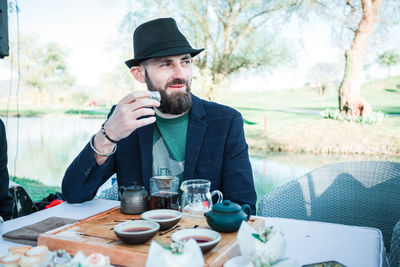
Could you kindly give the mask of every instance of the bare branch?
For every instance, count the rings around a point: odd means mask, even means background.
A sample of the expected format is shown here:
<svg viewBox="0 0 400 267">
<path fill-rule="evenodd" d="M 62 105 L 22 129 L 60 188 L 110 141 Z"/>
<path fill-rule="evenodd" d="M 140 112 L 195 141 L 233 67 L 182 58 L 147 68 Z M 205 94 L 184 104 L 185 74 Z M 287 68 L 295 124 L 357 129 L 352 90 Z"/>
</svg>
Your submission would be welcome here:
<svg viewBox="0 0 400 267">
<path fill-rule="evenodd" d="M 191 6 L 190 9 L 193 15 L 194 14 L 196 18 L 199 22 L 199 25 L 202 29 L 205 37 L 205 40 L 210 41 L 214 49 L 214 53 L 218 53 L 218 48 L 216 43 L 212 37 L 208 26 L 207 20 L 207 16 L 201 16 L 195 8 Z"/>
<path fill-rule="evenodd" d="M 211 4 L 218 19 L 222 24 L 226 24 L 225 23 L 223 19 L 220 15 L 219 13 L 219 9 L 216 7 L 215 0 L 211 0 Z"/>
</svg>

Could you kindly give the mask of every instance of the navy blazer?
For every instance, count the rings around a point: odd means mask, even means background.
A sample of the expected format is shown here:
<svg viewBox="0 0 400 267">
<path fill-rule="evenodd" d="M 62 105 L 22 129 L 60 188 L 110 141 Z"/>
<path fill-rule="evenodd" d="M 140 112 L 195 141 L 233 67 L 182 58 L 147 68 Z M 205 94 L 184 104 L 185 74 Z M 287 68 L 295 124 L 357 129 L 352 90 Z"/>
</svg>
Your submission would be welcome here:
<svg viewBox="0 0 400 267">
<path fill-rule="evenodd" d="M 252 214 L 255 214 L 256 195 L 248 152 L 248 148 L 245 139 L 242 116 L 239 112 L 229 107 L 215 103 L 206 101 L 192 95 L 193 104 L 189 117 L 184 168 L 184 180 L 193 179 L 206 179 L 211 181 L 211 190 L 219 190 L 223 193 L 224 198 L 240 204 L 249 204 L 252 210 Z M 99 166 L 96 162 L 93 151 L 88 143 L 67 169 L 62 182 L 62 190 L 67 202 L 76 203 L 92 199 L 96 194 L 98 188 L 111 176 L 116 173 L 118 185 L 131 186 L 135 182 L 139 185 L 144 185 L 149 192 L 149 180 L 152 175 L 152 164 L 153 124 L 139 128 L 127 137 L 118 142 L 116 153 L 108 158 L 106 162 Z"/>
</svg>

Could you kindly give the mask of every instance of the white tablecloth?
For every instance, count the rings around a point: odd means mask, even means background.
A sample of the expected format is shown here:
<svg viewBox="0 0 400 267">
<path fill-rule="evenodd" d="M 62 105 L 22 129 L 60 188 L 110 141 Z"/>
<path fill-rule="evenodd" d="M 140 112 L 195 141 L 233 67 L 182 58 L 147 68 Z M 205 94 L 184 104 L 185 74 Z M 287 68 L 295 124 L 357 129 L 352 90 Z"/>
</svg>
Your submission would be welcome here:
<svg viewBox="0 0 400 267">
<path fill-rule="evenodd" d="M 266 225 L 272 225 L 281 229 L 284 234 L 287 241 L 287 251 L 286 256 L 297 259 L 300 265 L 331 260 L 335 260 L 349 267 L 368 267 L 387 266 L 385 249 L 383 243 L 382 235 L 380 230 L 373 228 L 349 226 L 344 225 L 316 222 L 312 222 L 279 218 L 265 218 Z M 32 224 L 47 218 L 54 216 L 75 219 L 82 219 L 119 205 L 119 201 L 113 201 L 97 199 L 79 204 L 73 204 L 63 203 L 55 207 L 37 212 L 30 215 L 7 221 L 3 225 L 2 233 L 17 229 L 23 226 Z M 18 244 L 6 241 L 0 238 L 0 256 L 5 254 L 10 246 L 17 246 Z"/>
<path fill-rule="evenodd" d="M 305 221 L 280 218 L 265 218 L 266 225 L 272 225 L 281 229 L 285 236 L 287 243 L 287 256 L 298 259 L 300 265 L 320 262 L 334 260 L 348 267 L 388 266 L 382 235 L 380 230 L 374 228 L 350 226 L 338 224 Z"/>
</svg>

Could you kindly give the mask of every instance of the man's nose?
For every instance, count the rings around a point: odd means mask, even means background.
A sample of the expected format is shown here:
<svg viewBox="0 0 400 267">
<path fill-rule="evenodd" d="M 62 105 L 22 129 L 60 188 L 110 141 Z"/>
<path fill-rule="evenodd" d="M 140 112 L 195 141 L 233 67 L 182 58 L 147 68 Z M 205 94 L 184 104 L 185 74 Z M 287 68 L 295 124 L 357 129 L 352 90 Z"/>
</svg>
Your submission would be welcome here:
<svg viewBox="0 0 400 267">
<path fill-rule="evenodd" d="M 176 65 L 174 69 L 173 78 L 176 79 L 185 79 L 184 70 L 182 66 L 178 65 Z"/>
</svg>

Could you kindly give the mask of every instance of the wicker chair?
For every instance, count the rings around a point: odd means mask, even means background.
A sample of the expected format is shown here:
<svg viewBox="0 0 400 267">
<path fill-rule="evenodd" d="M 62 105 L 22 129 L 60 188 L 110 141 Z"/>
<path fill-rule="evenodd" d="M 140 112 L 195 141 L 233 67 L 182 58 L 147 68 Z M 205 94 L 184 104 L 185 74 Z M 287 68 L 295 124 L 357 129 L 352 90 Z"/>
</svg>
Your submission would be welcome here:
<svg viewBox="0 0 400 267">
<path fill-rule="evenodd" d="M 395 226 L 393 230 L 391 245 L 390 250 L 389 261 L 391 267 L 396 266 L 396 267 L 400 266 L 400 220 Z"/>
<path fill-rule="evenodd" d="M 385 247 L 389 250 L 393 228 L 400 219 L 400 162 L 370 161 L 358 161 L 356 162 L 345 162 L 323 166 L 281 186 L 263 196 L 258 205 L 257 215 L 271 217 L 281 217 L 313 221 L 317 221 L 378 228 L 382 231 Z M 390 257 L 393 261 L 394 266 L 399 266 L 400 243 L 392 243 L 392 250 L 397 249 Z M 400 224 L 397 236 L 399 240 L 393 242 L 400 242 Z"/>
</svg>

